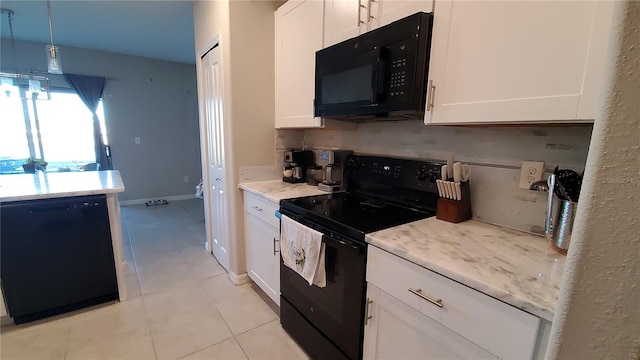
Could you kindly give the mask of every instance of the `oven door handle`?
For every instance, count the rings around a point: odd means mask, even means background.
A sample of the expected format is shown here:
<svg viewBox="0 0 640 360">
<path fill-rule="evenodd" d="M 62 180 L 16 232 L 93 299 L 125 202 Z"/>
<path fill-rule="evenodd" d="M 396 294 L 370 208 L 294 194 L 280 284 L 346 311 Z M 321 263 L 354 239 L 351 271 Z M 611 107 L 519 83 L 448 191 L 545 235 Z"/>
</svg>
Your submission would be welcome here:
<svg viewBox="0 0 640 360">
<path fill-rule="evenodd" d="M 344 248 L 348 248 L 358 253 L 359 255 L 363 253 L 367 245 L 361 244 L 355 244 L 342 240 L 335 239 L 330 236 L 323 233 L 322 239 L 324 242 L 331 243 L 336 246 L 340 246 Z M 277 211 L 276 217 L 284 215 L 290 218 L 295 221 L 300 223 L 305 226 L 310 227 L 301 220 L 302 217 L 298 215 L 292 214 L 288 212 L 282 212 L 281 208 L 280 211 Z"/>
<path fill-rule="evenodd" d="M 357 246 L 342 240 L 335 239 L 329 236 L 325 235 L 323 235 L 322 239 L 323 241 L 328 243 L 332 243 L 337 246 L 344 247 L 348 248 L 360 254 L 364 251 L 364 246 Z"/>
</svg>

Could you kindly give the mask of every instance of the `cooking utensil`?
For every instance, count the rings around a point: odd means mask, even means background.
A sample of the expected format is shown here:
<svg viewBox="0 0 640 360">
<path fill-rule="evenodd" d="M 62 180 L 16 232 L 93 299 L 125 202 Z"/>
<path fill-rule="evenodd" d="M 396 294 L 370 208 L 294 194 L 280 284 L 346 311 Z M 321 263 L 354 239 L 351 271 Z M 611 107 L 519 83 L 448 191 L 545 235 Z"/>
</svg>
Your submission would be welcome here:
<svg viewBox="0 0 640 360">
<path fill-rule="evenodd" d="M 438 192 L 440 197 L 444 197 L 442 185 L 442 180 L 437 178 L 436 183 L 438 190 Z"/>
<path fill-rule="evenodd" d="M 453 169 L 454 159 L 454 155 L 450 155 L 447 160 L 447 179 L 453 177 Z"/>
<path fill-rule="evenodd" d="M 441 177 L 443 181 L 449 180 L 448 179 L 447 173 L 448 171 L 448 167 L 447 165 L 443 165 L 441 169 Z"/>
<path fill-rule="evenodd" d="M 461 164 L 460 162 L 456 162 L 453 166 L 453 174 L 454 182 L 458 184 L 461 182 Z"/>
<path fill-rule="evenodd" d="M 471 169 L 469 165 L 467 164 L 461 164 L 461 181 L 464 182 L 468 181 L 471 174 Z"/>
<path fill-rule="evenodd" d="M 457 182 L 453 185 L 455 185 L 456 196 L 456 200 L 461 200 L 462 197 L 461 192 L 461 186 L 459 182 Z"/>
<path fill-rule="evenodd" d="M 456 195 L 454 184 L 454 183 L 450 181 L 448 182 L 447 183 L 449 191 L 449 198 L 451 199 L 455 199 L 456 197 L 455 193 Z"/>
<path fill-rule="evenodd" d="M 569 200 L 575 202 L 577 202 L 579 198 L 579 195 L 582 183 L 582 176 L 573 170 L 567 169 L 559 170 L 557 166 L 554 171 L 554 175 L 556 176 L 556 187 L 554 191 L 558 197 L 564 200 Z"/>
</svg>

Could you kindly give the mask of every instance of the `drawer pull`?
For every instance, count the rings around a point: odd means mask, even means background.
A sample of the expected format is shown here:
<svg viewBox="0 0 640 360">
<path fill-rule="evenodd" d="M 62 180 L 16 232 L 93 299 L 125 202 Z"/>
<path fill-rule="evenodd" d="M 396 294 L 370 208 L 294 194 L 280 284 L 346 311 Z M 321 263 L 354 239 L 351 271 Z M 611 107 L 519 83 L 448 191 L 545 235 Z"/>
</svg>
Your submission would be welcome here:
<svg viewBox="0 0 640 360">
<path fill-rule="evenodd" d="M 373 301 L 368 298 L 366 298 L 365 313 L 365 326 L 368 325 L 368 321 L 373 318 L 372 317 L 369 313 L 369 305 L 373 303 Z"/>
<path fill-rule="evenodd" d="M 441 299 L 435 300 L 424 294 L 423 294 L 421 289 L 413 290 L 415 289 L 409 288 L 408 291 L 414 294 L 431 303 L 439 307 L 439 308 L 443 308 L 442 300 Z"/>
<path fill-rule="evenodd" d="M 253 209 L 259 212 L 262 212 L 263 210 L 264 209 L 257 207 L 259 206 L 252 206 Z"/>
</svg>

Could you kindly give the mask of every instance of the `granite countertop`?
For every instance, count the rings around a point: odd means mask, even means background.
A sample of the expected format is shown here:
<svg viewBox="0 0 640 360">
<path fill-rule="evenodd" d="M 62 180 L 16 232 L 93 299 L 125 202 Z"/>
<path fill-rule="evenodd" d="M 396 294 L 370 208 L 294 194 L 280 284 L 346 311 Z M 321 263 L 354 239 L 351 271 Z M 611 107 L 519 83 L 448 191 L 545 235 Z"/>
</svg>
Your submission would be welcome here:
<svg viewBox="0 0 640 360">
<path fill-rule="evenodd" d="M 314 195 L 327 194 L 326 192 L 319 190 L 317 186 L 312 186 L 305 183 L 287 183 L 280 180 L 271 180 L 269 181 L 247 182 L 239 184 L 239 188 L 247 191 L 262 197 L 273 202 L 278 203 L 283 199 L 294 198 Z"/>
<path fill-rule="evenodd" d="M 22 174 L 0 175 L 0 202 L 6 202 L 76 196 L 124 192 L 125 187 L 120 175 L 119 171 L 115 170 L 103 171 L 65 172 L 41 172 L 39 171 L 34 174 Z"/>
<path fill-rule="evenodd" d="M 506 303 L 552 322 L 558 295 L 566 257 L 551 250 L 545 238 L 538 236 L 472 220 L 455 224 L 432 218 L 422 220 L 372 233 L 366 236 L 366 241 L 371 244 L 502 301 Z"/>
</svg>

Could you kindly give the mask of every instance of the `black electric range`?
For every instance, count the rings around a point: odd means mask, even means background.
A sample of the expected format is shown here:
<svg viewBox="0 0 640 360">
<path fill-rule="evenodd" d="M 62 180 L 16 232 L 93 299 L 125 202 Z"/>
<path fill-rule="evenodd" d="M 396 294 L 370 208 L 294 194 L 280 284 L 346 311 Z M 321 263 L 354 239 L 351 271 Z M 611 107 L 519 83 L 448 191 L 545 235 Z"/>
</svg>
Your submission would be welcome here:
<svg viewBox="0 0 640 360">
<path fill-rule="evenodd" d="M 347 191 L 285 200 L 280 203 L 281 214 L 322 233 L 325 246 L 325 265 L 327 276 L 327 286 L 323 288 L 311 286 L 296 273 L 281 262 L 281 325 L 313 359 L 361 359 L 364 328 L 366 283 L 365 284 L 366 252 L 365 234 L 434 216 L 438 197 L 435 180 L 440 178 L 441 163 L 373 156 L 351 155 L 346 161 L 343 177 L 347 183 Z"/>
<path fill-rule="evenodd" d="M 313 196 L 287 200 L 280 203 L 283 210 L 292 212 L 300 216 L 305 217 L 337 232 L 345 235 L 356 240 L 364 241 L 365 234 L 436 215 L 435 210 L 427 209 L 420 210 L 399 205 L 383 199 L 349 192 L 339 192 L 330 194 Z"/>
</svg>

